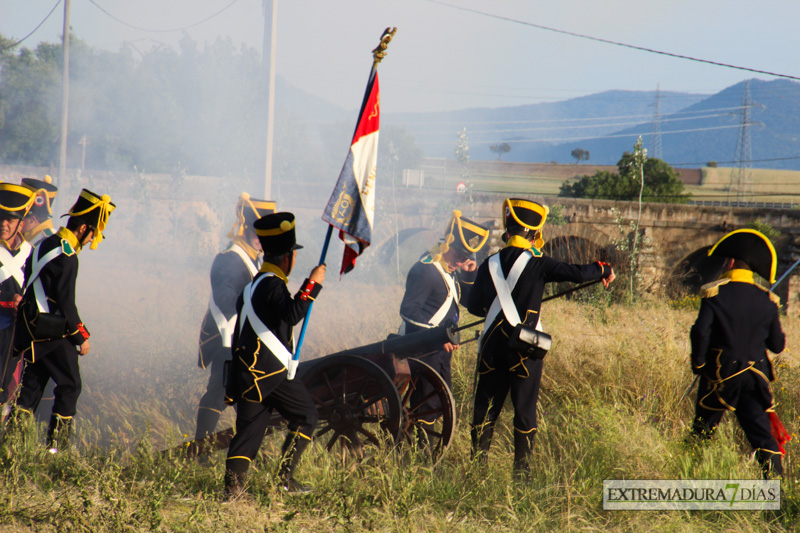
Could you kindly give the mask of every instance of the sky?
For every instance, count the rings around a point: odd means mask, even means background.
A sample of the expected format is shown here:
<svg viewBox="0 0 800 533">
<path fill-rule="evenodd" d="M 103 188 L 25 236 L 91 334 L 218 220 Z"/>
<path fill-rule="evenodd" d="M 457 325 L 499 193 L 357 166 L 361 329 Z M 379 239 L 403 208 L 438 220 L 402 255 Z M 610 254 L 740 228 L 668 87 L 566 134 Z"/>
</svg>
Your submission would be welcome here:
<svg viewBox="0 0 800 533">
<path fill-rule="evenodd" d="M 800 78 L 800 35 L 795 26 L 800 16 L 800 3 L 793 0 L 764 0 L 756 5 L 750 0 L 674 0 L 666 1 L 614 0 L 338 0 L 278 0 L 277 73 L 292 85 L 348 110 L 359 108 L 371 62 L 371 53 L 385 27 L 397 27 L 397 32 L 379 69 L 383 112 L 427 112 L 479 107 L 502 107 L 564 100 L 608 90 L 656 90 L 711 94 L 749 78 L 771 80 L 777 77 L 651 53 L 532 27 L 531 24 L 654 50 Z M 176 45 L 185 33 L 201 44 L 221 38 L 261 50 L 264 25 L 262 0 L 71 0 L 70 20 L 73 34 L 93 46 L 116 51 L 125 42 L 144 52 L 150 46 Z M 45 18 L 58 0 L 0 0 L 0 35 L 18 40 L 26 36 Z M 58 42 L 62 36 L 63 1 L 50 16 L 22 45 L 33 49 L 39 41 Z"/>
</svg>

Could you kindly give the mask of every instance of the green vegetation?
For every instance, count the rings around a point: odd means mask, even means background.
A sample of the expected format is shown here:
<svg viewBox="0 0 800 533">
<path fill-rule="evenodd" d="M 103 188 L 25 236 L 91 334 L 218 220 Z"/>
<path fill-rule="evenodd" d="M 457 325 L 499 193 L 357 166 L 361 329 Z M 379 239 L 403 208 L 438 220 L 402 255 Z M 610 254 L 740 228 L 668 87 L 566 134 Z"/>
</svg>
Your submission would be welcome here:
<svg viewBox="0 0 800 533">
<path fill-rule="evenodd" d="M 618 163 L 618 173 L 601 170 L 590 176 L 583 176 L 577 182 L 565 181 L 560 188 L 560 195 L 566 197 L 607 199 L 633 201 L 638 199 L 641 191 L 642 201 L 668 203 L 686 203 L 689 199 L 689 194 L 684 192 L 684 186 L 674 169 L 662 160 L 650 158 L 644 164 L 644 187 L 642 192 L 638 174 L 634 169 L 633 155 L 625 153 Z"/>
<path fill-rule="evenodd" d="M 316 486 L 312 494 L 292 497 L 278 492 L 273 475 L 282 434 L 268 435 L 250 479 L 247 497 L 232 503 L 221 502 L 224 452 L 213 454 L 209 467 L 157 454 L 153 441 L 164 437 L 147 432 L 135 436 L 138 444 L 97 447 L 103 423 L 82 423 L 79 443 L 68 453 L 52 456 L 43 452 L 42 435 L 25 443 L 16 438 L 0 447 L 1 480 L 0 523 L 8 531 L 403 531 L 523 531 L 576 530 L 611 531 L 653 530 L 680 531 L 792 531 L 800 518 L 800 489 L 797 484 L 796 437 L 788 446 L 781 512 L 737 512 L 693 511 L 605 512 L 600 505 L 603 479 L 679 479 L 756 478 L 760 475 L 734 417 L 728 416 L 715 440 L 700 448 L 683 444 L 692 414 L 692 399 L 679 399 L 692 377 L 688 369 L 687 336 L 696 312 L 650 301 L 632 307 L 591 305 L 561 300 L 545 304 L 543 318 L 556 343 L 545 361 L 533 483 L 525 487 L 512 482 L 511 414 L 507 408 L 500 421 L 486 470 L 470 461 L 468 426 L 476 344 L 465 345 L 454 358 L 454 393 L 458 407 L 459 424 L 455 442 L 440 465 L 432 469 L 412 456 L 373 450 L 363 463 L 341 462 L 339 453 L 326 453 L 317 442 L 301 466 L 300 478 Z M 791 353 L 800 353 L 797 340 L 790 337 L 790 349 L 778 362 L 778 381 L 775 387 L 780 416 L 791 433 L 798 432 L 800 371 Z M 116 398 L 104 403 L 105 412 L 146 407 L 156 428 L 170 410 L 152 409 L 137 401 Z M 784 329 L 791 332 L 800 326 L 798 318 L 785 318 Z"/>
</svg>

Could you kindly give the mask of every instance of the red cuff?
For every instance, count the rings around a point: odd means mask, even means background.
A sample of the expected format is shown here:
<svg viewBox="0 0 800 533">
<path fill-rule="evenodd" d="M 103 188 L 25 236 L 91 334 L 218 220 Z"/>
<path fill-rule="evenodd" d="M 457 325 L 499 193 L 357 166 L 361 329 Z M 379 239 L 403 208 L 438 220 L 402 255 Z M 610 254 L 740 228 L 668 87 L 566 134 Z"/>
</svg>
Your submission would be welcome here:
<svg viewBox="0 0 800 533">
<path fill-rule="evenodd" d="M 12 301 L 0 301 L 0 307 L 5 308 L 10 308 L 12 309 L 16 307 Z"/>
<path fill-rule="evenodd" d="M 323 286 L 309 279 L 306 279 L 299 292 L 298 293 L 298 297 L 302 300 L 314 300 L 320 291 Z"/>
<path fill-rule="evenodd" d="M 598 261 L 597 260 L 597 264 L 601 267 L 602 275 L 603 279 L 611 274 L 611 269 L 612 265 L 606 262 Z M 605 268 L 608 267 L 608 269 Z"/>
<path fill-rule="evenodd" d="M 85 327 L 83 323 L 80 323 L 77 325 L 78 331 L 84 338 L 84 340 L 88 340 L 90 336 L 89 332 L 88 331 Z"/>
</svg>

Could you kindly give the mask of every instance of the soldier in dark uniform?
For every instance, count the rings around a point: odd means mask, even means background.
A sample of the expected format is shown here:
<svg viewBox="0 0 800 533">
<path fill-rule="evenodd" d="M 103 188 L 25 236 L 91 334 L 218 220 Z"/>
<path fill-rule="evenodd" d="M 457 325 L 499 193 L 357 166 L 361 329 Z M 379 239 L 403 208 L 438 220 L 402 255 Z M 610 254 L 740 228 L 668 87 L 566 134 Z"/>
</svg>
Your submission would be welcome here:
<svg viewBox="0 0 800 533">
<path fill-rule="evenodd" d="M 281 487 L 290 492 L 306 492 L 311 489 L 299 483 L 292 477 L 302 453 L 310 442 L 319 415 L 310 394 L 302 382 L 294 379 L 294 366 L 291 361 L 294 346 L 293 326 L 304 318 L 309 307 L 321 290 L 325 274 L 325 264 L 315 267 L 293 298 L 287 288 L 288 277 L 294 265 L 296 256 L 295 219 L 293 214 L 284 212 L 267 215 L 256 221 L 253 226 L 260 240 L 264 254 L 264 262 L 254 280 L 246 286 L 236 304 L 238 318 L 233 340 L 233 354 L 226 391 L 226 404 L 237 404 L 236 433 L 230 444 L 226 463 L 225 484 L 226 497 L 233 497 L 242 491 L 249 465 L 255 457 L 263 440 L 272 409 L 276 409 L 288 422 L 288 433 L 283 445 L 279 478 Z"/>
<path fill-rule="evenodd" d="M 52 379 L 55 383 L 55 397 L 47 435 L 47 445 L 52 454 L 68 445 L 71 427 L 82 385 L 78 358 L 90 351 L 89 333 L 79 315 L 75 300 L 79 250 L 91 242 L 91 248 L 95 250 L 102 240 L 108 218 L 115 207 L 108 195 L 100 196 L 84 188 L 70 211 L 66 227 L 62 227 L 53 235 L 40 242 L 26 264 L 26 284 L 24 296 L 20 306 L 14 334 L 14 356 L 24 356 L 26 361 L 21 390 L 13 416 L 32 415 L 38 405 L 48 381 Z"/>
<path fill-rule="evenodd" d="M 486 317 L 480 343 L 478 363 L 478 379 L 474 402 L 474 413 L 471 431 L 473 455 L 484 460 L 490 446 L 495 424 L 506 398 L 510 394 L 514 409 L 514 473 L 520 479 L 527 480 L 530 469 L 529 461 L 537 427 L 537 403 L 544 359 L 534 356 L 530 351 L 511 348 L 509 344 L 518 323 L 533 330 L 540 323 L 540 309 L 545 284 L 551 282 L 582 282 L 603 279 L 606 285 L 615 278 L 611 265 L 600 262 L 583 265 L 571 265 L 543 255 L 540 250 L 543 245 L 542 231 L 549 209 L 545 206 L 525 199 L 506 199 L 504 203 L 505 235 L 506 247 L 483 262 L 479 268 L 467 307 L 472 314 Z"/>
<path fill-rule="evenodd" d="M 27 188 L 9 183 L 0 183 L 0 361 L 2 372 L 2 378 L 0 394 L 0 401 L 3 405 L 3 416 L 7 415 L 10 410 L 9 400 L 13 397 L 20 380 L 22 367 L 18 360 L 11 357 L 11 344 L 13 336 L 13 328 L 18 305 L 22 298 L 25 276 L 24 271 L 25 263 L 33 248 L 22 236 L 22 221 L 33 202 L 32 192 Z"/>
<path fill-rule="evenodd" d="M 52 205 L 57 195 L 58 190 L 56 186 L 52 184 L 52 179 L 49 175 L 45 175 L 43 180 L 32 178 L 25 178 L 21 179 L 21 185 L 34 192 L 34 201 L 28 213 L 22 220 L 22 230 L 24 238 L 34 247 L 41 241 L 55 233 L 52 220 Z M 52 410 L 54 398 L 54 384 L 51 380 L 47 385 L 42 398 L 35 412 L 37 419 L 42 422 L 46 422 Z"/>
<path fill-rule="evenodd" d="M 487 242 L 489 235 L 488 229 L 462 216 L 461 211 L 455 210 L 448 225 L 443 241 L 414 264 L 407 275 L 406 288 L 400 308 L 400 315 L 403 321 L 400 332 L 408 334 L 435 327 L 450 322 L 458 324 L 459 316 L 459 302 L 466 299 L 472 286 L 477 269 L 476 254 Z M 451 366 L 452 352 L 459 346 L 447 342 L 440 350 L 421 359 L 438 372 L 451 387 Z M 432 392 L 432 384 L 423 381 L 412 397 L 412 404 L 417 397 L 424 398 Z M 432 399 L 437 405 L 429 405 L 434 408 L 438 406 L 438 400 Z"/>
<path fill-rule="evenodd" d="M 31 190 L 34 194 L 33 204 L 22 222 L 22 231 L 25 239 L 35 247 L 41 240 L 54 234 L 55 230 L 52 221 L 52 204 L 56 197 L 58 190 L 56 186 L 52 184 L 52 178 L 47 174 L 43 180 L 31 178 L 25 178 L 21 179 L 21 185 Z"/>
<path fill-rule="evenodd" d="M 198 367 L 211 369 L 206 391 L 200 400 L 197 415 L 195 440 L 199 441 L 213 432 L 225 407 L 224 399 L 223 368 L 225 361 L 231 360 L 231 344 L 236 316 L 236 301 L 243 289 L 253 278 L 261 265 L 262 259 L 261 246 L 252 224 L 262 216 L 275 212 L 275 202 L 253 199 L 246 193 L 242 193 L 236 205 L 237 220 L 228 236 L 231 240 L 229 246 L 215 257 L 210 271 L 211 295 L 208 310 L 202 323 L 199 342 Z"/>
<path fill-rule="evenodd" d="M 767 350 L 780 354 L 786 345 L 779 318 L 779 297 L 757 284 L 754 278 L 754 271 L 771 283 L 775 283 L 776 253 L 769 239 L 755 230 L 741 229 L 727 234 L 710 249 L 709 256 L 724 258 L 726 271 L 719 280 L 705 285 L 701 288 L 702 301 L 698 317 L 690 332 L 692 368 L 694 373 L 701 375 L 692 434 L 700 439 L 709 439 L 726 411 L 734 412 L 752 447 L 765 477 L 782 474 L 783 439 L 777 441 L 775 437 L 788 436 L 774 411 L 775 404 L 770 385 L 775 378 Z"/>
</svg>

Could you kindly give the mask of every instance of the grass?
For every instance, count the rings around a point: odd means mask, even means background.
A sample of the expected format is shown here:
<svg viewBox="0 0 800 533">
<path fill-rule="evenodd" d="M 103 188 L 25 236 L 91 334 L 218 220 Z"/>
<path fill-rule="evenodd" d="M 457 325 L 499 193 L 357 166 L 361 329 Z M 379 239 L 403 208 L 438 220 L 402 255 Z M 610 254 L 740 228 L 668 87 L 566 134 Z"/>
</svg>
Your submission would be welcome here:
<svg viewBox="0 0 800 533">
<path fill-rule="evenodd" d="M 453 359 L 454 393 L 458 408 L 457 434 L 446 456 L 435 469 L 411 456 L 374 449 L 363 463 L 343 462 L 339 455 L 314 446 L 304 458 L 298 477 L 316 487 L 311 495 L 287 496 L 276 489 L 274 474 L 282 434 L 269 434 L 251 472 L 247 496 L 231 504 L 221 499 L 224 452 L 215 453 L 209 466 L 160 455 L 157 450 L 180 441 L 193 427 L 192 415 L 203 384 L 203 374 L 186 380 L 188 357 L 164 357 L 159 367 L 161 381 L 144 385 L 121 376 L 84 393 L 93 396 L 111 388 L 117 392 L 82 405 L 77 438 L 72 451 L 54 456 L 44 453 L 42 428 L 30 428 L 26 442 L 17 435 L 0 447 L 0 531 L 409 531 L 539 531 L 550 530 L 613 531 L 648 530 L 675 531 L 792 531 L 800 518 L 800 492 L 795 454 L 797 437 L 788 445 L 780 511 L 714 512 L 691 511 L 605 512 L 600 505 L 603 479 L 757 478 L 759 473 L 735 419 L 727 416 L 714 440 L 703 448 L 683 444 L 693 409 L 692 399 L 680 399 L 691 378 L 688 368 L 688 331 L 697 311 L 687 306 L 652 300 L 629 307 L 556 300 L 543 306 L 545 327 L 553 336 L 555 345 L 547 357 L 539 406 L 540 428 L 534 452 L 534 477 L 529 487 L 512 483 L 511 406 L 507 406 L 499 423 L 486 469 L 470 462 L 468 426 L 476 343 L 467 344 Z M 788 351 L 778 360 L 777 409 L 788 430 L 795 435 L 800 421 L 800 370 L 792 354 L 800 351 L 791 335 Z M 376 313 L 367 337 L 392 328 L 396 320 L 392 313 Z M 785 317 L 785 332 L 797 330 L 799 318 Z"/>
</svg>

